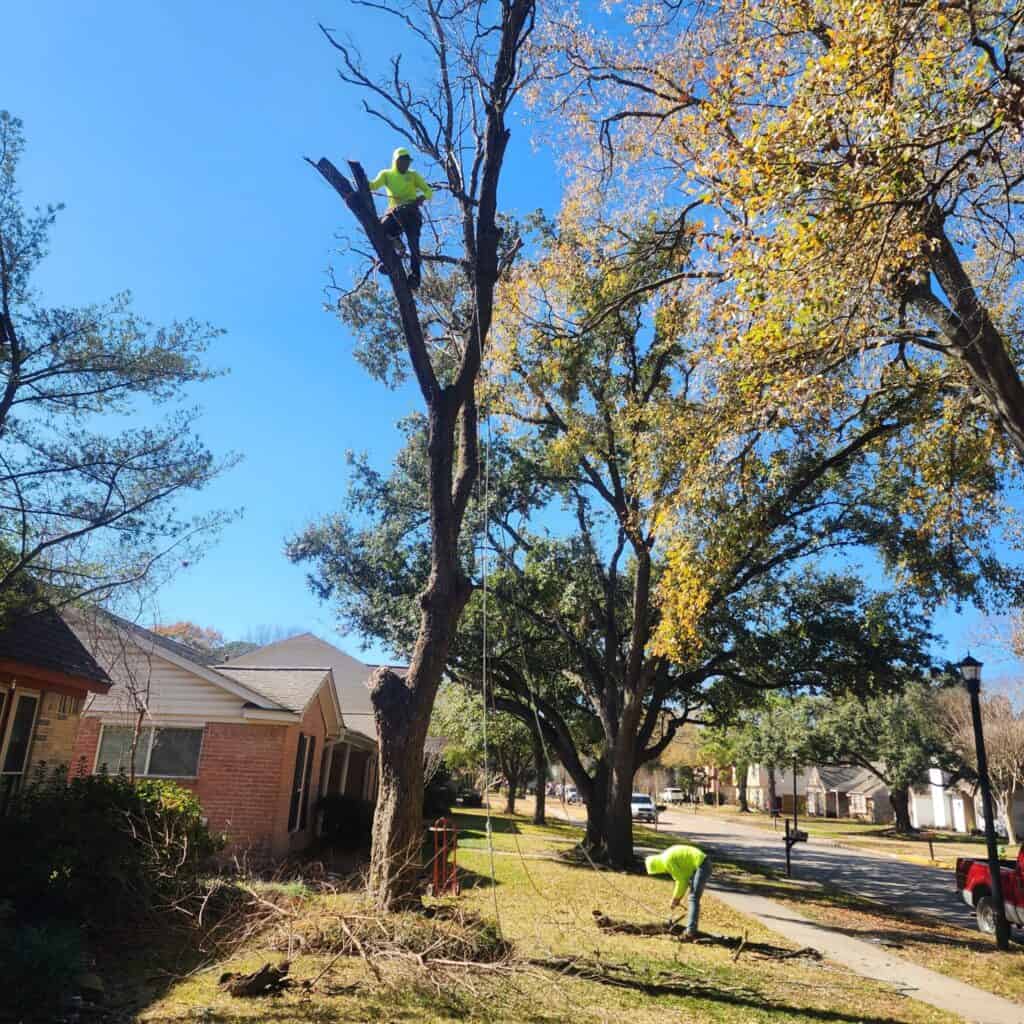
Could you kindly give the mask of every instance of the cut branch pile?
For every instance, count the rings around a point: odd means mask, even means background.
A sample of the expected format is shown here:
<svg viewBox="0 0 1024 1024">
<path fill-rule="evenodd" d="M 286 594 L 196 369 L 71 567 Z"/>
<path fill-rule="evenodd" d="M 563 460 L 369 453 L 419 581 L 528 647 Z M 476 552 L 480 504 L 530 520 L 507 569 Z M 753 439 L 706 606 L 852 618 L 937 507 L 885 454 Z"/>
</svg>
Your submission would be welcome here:
<svg viewBox="0 0 1024 1024">
<path fill-rule="evenodd" d="M 297 936 L 298 942 L 309 953 L 339 953 L 343 955 L 385 957 L 397 952 L 423 958 L 481 963 L 495 963 L 509 959 L 512 946 L 499 936 L 494 927 L 473 914 L 452 907 L 442 912 L 380 915 L 374 913 L 334 914 L 314 922 L 312 928 Z"/>
</svg>

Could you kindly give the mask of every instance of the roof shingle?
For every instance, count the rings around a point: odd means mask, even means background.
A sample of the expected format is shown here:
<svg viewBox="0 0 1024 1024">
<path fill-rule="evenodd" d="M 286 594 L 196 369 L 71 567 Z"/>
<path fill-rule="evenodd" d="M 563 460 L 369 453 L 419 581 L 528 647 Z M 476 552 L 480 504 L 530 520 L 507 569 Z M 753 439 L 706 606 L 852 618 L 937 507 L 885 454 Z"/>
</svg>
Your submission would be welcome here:
<svg viewBox="0 0 1024 1024">
<path fill-rule="evenodd" d="M 245 667 L 228 664 L 213 666 L 214 671 L 259 693 L 290 711 L 301 713 L 316 694 L 331 669 L 324 667 L 315 668 L 297 667 Z"/>
<path fill-rule="evenodd" d="M 61 612 L 53 608 L 46 609 L 19 617 L 0 633 L 0 659 L 12 661 L 98 684 L 104 690 L 111 685 L 111 679 L 65 620 Z"/>
</svg>

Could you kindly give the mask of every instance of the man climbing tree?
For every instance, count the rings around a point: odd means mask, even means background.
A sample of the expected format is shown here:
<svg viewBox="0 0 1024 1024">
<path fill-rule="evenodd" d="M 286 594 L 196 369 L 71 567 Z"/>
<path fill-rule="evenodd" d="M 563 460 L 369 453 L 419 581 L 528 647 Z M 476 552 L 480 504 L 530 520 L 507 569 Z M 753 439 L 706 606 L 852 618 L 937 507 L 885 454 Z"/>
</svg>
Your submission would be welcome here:
<svg viewBox="0 0 1024 1024">
<path fill-rule="evenodd" d="M 423 222 L 419 206 L 434 195 L 429 185 L 417 172 L 410 170 L 412 159 L 407 148 L 399 147 L 394 150 L 391 167 L 380 171 L 369 184 L 370 189 L 384 188 L 388 197 L 388 211 L 380 221 L 387 234 L 399 246 L 403 232 L 408 242 L 410 257 L 409 287 L 414 290 L 419 288 L 421 263 L 420 248 L 420 238 Z"/>
<path fill-rule="evenodd" d="M 341 56 L 340 78 L 371 96 L 364 108 L 396 131 L 442 170 L 455 207 L 457 257 L 447 256 L 441 266 L 450 267 L 449 316 L 422 321 L 385 227 L 377 219 L 367 176 L 359 162 L 350 162 L 354 185 L 325 157 L 314 165 L 348 205 L 389 276 L 394 300 L 380 299 L 375 308 L 386 311 L 374 340 L 388 349 L 388 368 L 394 367 L 399 348 L 406 353 L 427 409 L 427 493 L 430 527 L 428 579 L 418 598 L 420 626 L 407 673 L 402 677 L 384 667 L 376 673 L 371 685 L 379 742 L 379 791 L 374 823 L 369 888 L 378 907 L 390 910 L 418 898 L 422 833 L 423 749 L 432 708 L 456 628 L 472 589 L 459 540 L 478 472 L 476 383 L 493 313 L 495 287 L 503 267 L 502 232 L 498 225 L 498 186 L 509 135 L 505 117 L 530 74 L 520 66 L 520 54 L 534 26 L 534 0 L 462 3 L 445 0 L 422 0 L 413 6 L 373 5 L 384 16 L 396 18 L 412 32 L 410 47 L 420 46 L 435 76 L 426 91 L 406 78 L 398 56 L 382 81 L 370 76 L 355 50 L 324 28 L 324 34 Z"/>
</svg>

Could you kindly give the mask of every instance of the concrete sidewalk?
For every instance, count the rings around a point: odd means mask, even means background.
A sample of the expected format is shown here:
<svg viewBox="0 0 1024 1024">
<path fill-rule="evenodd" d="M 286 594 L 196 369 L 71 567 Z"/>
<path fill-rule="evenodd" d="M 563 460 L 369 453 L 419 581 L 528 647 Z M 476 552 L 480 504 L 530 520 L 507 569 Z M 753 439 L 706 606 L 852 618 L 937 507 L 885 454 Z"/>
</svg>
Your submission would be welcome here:
<svg viewBox="0 0 1024 1024">
<path fill-rule="evenodd" d="M 715 897 L 739 912 L 753 917 L 772 930 L 799 945 L 814 947 L 830 960 L 843 965 L 862 976 L 893 985 L 902 994 L 945 1011 L 952 1012 L 975 1024 L 1023 1024 L 1024 1006 L 917 965 L 869 942 L 848 936 L 805 918 L 789 908 L 771 899 L 717 885 L 712 881 L 708 887 Z"/>
</svg>

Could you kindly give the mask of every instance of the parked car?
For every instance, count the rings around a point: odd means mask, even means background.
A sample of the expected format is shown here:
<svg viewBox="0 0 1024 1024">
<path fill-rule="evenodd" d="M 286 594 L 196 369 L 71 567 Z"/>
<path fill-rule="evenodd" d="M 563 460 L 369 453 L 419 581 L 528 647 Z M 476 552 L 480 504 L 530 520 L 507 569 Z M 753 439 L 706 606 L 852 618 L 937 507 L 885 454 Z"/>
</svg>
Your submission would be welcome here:
<svg viewBox="0 0 1024 1024">
<path fill-rule="evenodd" d="M 987 860 L 975 858 L 958 858 L 956 865 L 956 886 L 964 901 L 975 910 L 979 930 L 988 934 L 995 933 L 995 913 L 991 887 L 991 876 Z M 1000 879 L 1006 915 L 1011 926 L 1024 927 L 1024 845 L 1022 845 L 1015 861 L 1001 861 Z"/>
<path fill-rule="evenodd" d="M 683 803 L 685 798 L 683 790 L 677 787 L 667 787 L 660 792 L 659 799 L 666 804 L 676 804 Z"/>
<path fill-rule="evenodd" d="M 642 793 L 633 793 L 631 799 L 631 814 L 633 819 L 642 822 L 657 823 L 658 809 L 649 795 Z"/>
<path fill-rule="evenodd" d="M 576 787 L 570 786 L 564 790 L 564 798 L 567 803 L 574 804 L 580 801 Z"/>
</svg>

